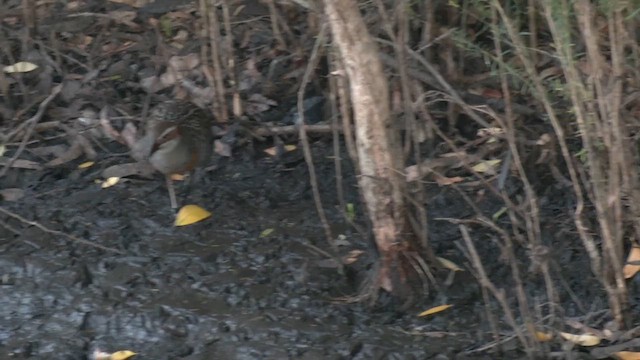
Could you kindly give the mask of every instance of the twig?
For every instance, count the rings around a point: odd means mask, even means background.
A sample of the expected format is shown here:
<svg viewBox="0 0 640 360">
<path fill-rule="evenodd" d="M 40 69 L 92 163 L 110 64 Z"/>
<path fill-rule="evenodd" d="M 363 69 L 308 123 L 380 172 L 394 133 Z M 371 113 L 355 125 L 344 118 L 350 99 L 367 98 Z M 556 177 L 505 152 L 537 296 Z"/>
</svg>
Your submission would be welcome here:
<svg viewBox="0 0 640 360">
<path fill-rule="evenodd" d="M 44 232 L 56 235 L 63 236 L 73 241 L 89 246 L 116 253 L 123 254 L 123 252 L 119 250 L 91 242 L 87 240 L 76 237 L 70 234 L 65 233 L 61 231 L 51 229 L 35 221 L 28 220 L 19 215 L 8 210 L 0 206 L 0 212 L 18 220 L 23 223 L 36 227 Z"/>
<path fill-rule="evenodd" d="M 6 141 L 10 141 L 10 139 L 26 127 L 28 128 L 19 146 L 15 153 L 9 161 L 0 172 L 0 178 L 5 176 L 8 170 L 21 154 L 24 150 L 28 141 L 33 133 L 35 127 L 44 114 L 45 111 L 49 104 L 60 92 L 63 85 L 59 84 L 53 88 L 49 96 L 39 105 L 38 110 L 35 115 L 16 128 L 7 138 Z"/>
<path fill-rule="evenodd" d="M 262 126 L 251 130 L 254 134 L 261 136 L 282 135 L 287 135 L 298 134 L 301 126 L 295 125 L 285 125 L 287 126 L 265 127 Z M 330 133 L 335 130 L 342 131 L 342 127 L 335 128 L 329 124 L 316 124 L 314 125 L 306 125 L 302 126 L 305 132 L 310 133 Z"/>
<path fill-rule="evenodd" d="M 308 84 L 312 72 L 319 60 L 319 51 L 324 44 L 329 21 L 325 20 L 316 38 L 316 41 L 307 66 L 298 94 L 298 113 L 301 125 L 299 129 L 299 133 L 305 159 L 309 172 L 309 176 L 315 205 L 324 230 L 327 240 L 337 258 L 338 251 L 337 246 L 333 238 L 332 232 L 325 212 L 323 208 L 320 192 L 318 188 L 318 183 L 312 156 L 304 124 L 304 115 L 303 102 L 306 85 Z M 343 274 L 343 264 L 339 261 L 339 271 Z"/>
</svg>

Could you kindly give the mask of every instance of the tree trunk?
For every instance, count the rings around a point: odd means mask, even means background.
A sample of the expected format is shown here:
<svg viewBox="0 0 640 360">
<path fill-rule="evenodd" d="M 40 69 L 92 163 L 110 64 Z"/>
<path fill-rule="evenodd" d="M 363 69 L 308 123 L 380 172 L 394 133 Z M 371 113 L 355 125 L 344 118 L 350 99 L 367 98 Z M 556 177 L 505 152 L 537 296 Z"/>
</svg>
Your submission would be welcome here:
<svg viewBox="0 0 640 360">
<path fill-rule="evenodd" d="M 377 280 L 380 287 L 396 295 L 402 295 L 406 289 L 406 279 L 401 255 L 409 246 L 407 213 L 404 200 L 405 182 L 398 169 L 403 169 L 398 133 L 391 126 L 388 86 L 379 57 L 377 47 L 367 30 L 359 11 L 355 0 L 324 0 L 326 12 L 328 16 L 334 40 L 345 65 L 350 84 L 354 113 L 356 132 L 356 140 L 361 174 L 358 180 L 373 228 L 373 233 L 380 256 L 381 264 Z"/>
</svg>

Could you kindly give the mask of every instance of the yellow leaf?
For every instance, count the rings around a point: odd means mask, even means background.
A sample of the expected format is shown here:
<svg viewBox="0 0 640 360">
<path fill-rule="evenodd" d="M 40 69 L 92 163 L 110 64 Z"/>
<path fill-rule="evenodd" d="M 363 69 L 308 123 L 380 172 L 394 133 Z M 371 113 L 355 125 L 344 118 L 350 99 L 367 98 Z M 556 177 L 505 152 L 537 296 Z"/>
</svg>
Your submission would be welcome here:
<svg viewBox="0 0 640 360">
<path fill-rule="evenodd" d="M 213 215 L 208 211 L 196 205 L 186 205 L 181 208 L 178 213 L 174 225 L 177 226 L 184 226 L 193 224 L 203 220 Z"/>
<path fill-rule="evenodd" d="M 110 360 L 124 360 L 128 359 L 133 356 L 137 354 L 136 353 L 128 350 L 123 350 L 125 351 L 119 351 L 115 352 L 110 355 Z"/>
<path fill-rule="evenodd" d="M 176 181 L 184 181 L 185 177 L 185 175 L 183 174 L 171 174 L 170 176 L 171 180 Z"/>
<path fill-rule="evenodd" d="M 436 257 L 439 262 L 446 268 L 453 271 L 463 271 L 463 269 L 453 262 L 447 259 L 440 257 Z"/>
<path fill-rule="evenodd" d="M 618 359 L 621 360 L 640 360 L 640 352 L 620 351 L 621 352 L 616 352 L 612 354 Z"/>
<path fill-rule="evenodd" d="M 536 340 L 537 340 L 540 342 L 547 342 L 551 340 L 552 340 L 553 336 L 552 334 L 539 331 L 536 331 L 534 335 L 535 335 Z"/>
<path fill-rule="evenodd" d="M 420 317 L 422 317 L 434 314 L 445 310 L 453 306 L 454 305 L 446 304 L 444 305 L 440 305 L 429 309 L 424 311 L 417 315 Z"/>
<path fill-rule="evenodd" d="M 88 161 L 83 163 L 79 165 L 78 164 L 78 169 L 83 169 L 88 168 L 94 165 L 96 163 L 93 161 Z"/>
<path fill-rule="evenodd" d="M 274 146 L 275 147 L 271 147 L 264 150 L 265 153 L 271 156 L 276 156 L 278 149 L 278 148 Z M 297 148 L 296 145 L 291 144 L 289 145 L 284 145 L 283 149 L 284 149 L 285 152 L 289 152 L 294 150 Z"/>
<path fill-rule="evenodd" d="M 274 232 L 274 230 L 273 228 L 270 228 L 266 229 L 261 232 L 259 237 L 262 238 L 264 238 L 268 236 Z"/>
<path fill-rule="evenodd" d="M 3 69 L 5 73 L 24 73 L 32 71 L 38 68 L 38 66 L 32 63 L 28 62 L 19 62 L 12 65 L 4 67 L 4 69 Z"/>
<path fill-rule="evenodd" d="M 498 166 L 501 162 L 501 160 L 499 159 L 495 159 L 493 160 L 489 160 L 483 161 L 477 164 L 472 167 L 473 170 L 479 173 L 495 173 L 495 169 L 494 168 Z"/>
<path fill-rule="evenodd" d="M 562 332 L 558 333 L 565 339 L 578 345 L 587 347 L 590 346 L 596 346 L 601 342 L 601 338 L 595 335 L 591 334 L 586 334 L 578 335 Z"/>
<path fill-rule="evenodd" d="M 110 177 L 103 182 L 101 186 L 103 189 L 111 187 L 115 185 L 119 182 L 120 178 L 118 177 Z"/>
<path fill-rule="evenodd" d="M 633 246 L 630 251 L 627 260 L 627 264 L 624 265 L 623 270 L 623 274 L 626 280 L 632 277 L 640 270 L 640 265 L 635 265 L 630 263 L 640 261 L 640 247 Z"/>
<path fill-rule="evenodd" d="M 269 155 L 271 156 L 275 156 L 276 154 L 276 147 L 272 147 L 265 149 L 264 152 Z"/>
</svg>

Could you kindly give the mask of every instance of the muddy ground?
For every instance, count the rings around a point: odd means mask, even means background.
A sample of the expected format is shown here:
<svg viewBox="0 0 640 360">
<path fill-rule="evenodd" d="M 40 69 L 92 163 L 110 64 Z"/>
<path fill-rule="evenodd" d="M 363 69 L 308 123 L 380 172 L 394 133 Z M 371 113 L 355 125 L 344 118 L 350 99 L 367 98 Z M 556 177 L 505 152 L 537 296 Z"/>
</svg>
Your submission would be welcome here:
<svg viewBox="0 0 640 360">
<path fill-rule="evenodd" d="M 363 252 L 341 275 L 323 252 L 329 249 L 313 203 L 308 171 L 299 147 L 280 160 L 261 152 L 274 143 L 251 140 L 233 148 L 230 158 L 215 157 L 215 168 L 197 182 L 178 184 L 178 199 L 183 204 L 197 204 L 213 212 L 212 218 L 191 226 L 176 228 L 162 176 L 149 179 L 130 177 L 109 188 L 101 188 L 102 171 L 111 165 L 131 162 L 124 145 L 99 139 L 95 166 L 78 170 L 85 157 L 36 170 L 13 168 L 0 180 L 0 189 L 22 188 L 24 195 L 15 201 L 2 200 L 0 241 L 0 359 L 88 359 L 94 351 L 132 350 L 141 359 L 516 359 L 524 356 L 497 304 L 485 305 L 479 286 L 466 260 L 458 226 L 445 219 L 469 219 L 477 215 L 461 196 L 468 196 L 488 218 L 504 206 L 472 178 L 457 188 L 426 183 L 430 238 L 436 254 L 466 268 L 452 277 L 446 269 L 433 273 L 440 286 L 430 286 L 410 308 L 399 311 L 399 304 L 382 293 L 375 303 L 353 301 L 375 264 L 375 252 L 369 238 L 358 233 L 338 212 L 331 137 L 317 134 L 311 138 L 324 205 L 343 256 L 356 249 Z M 89 104 L 97 112 L 106 104 L 138 118 L 146 98 L 139 85 L 154 67 L 166 66 L 156 45 L 167 41 L 146 28 L 148 18 L 170 10 L 156 9 L 125 24 L 100 17 L 66 17 L 68 11 L 60 4 L 59 22 L 46 18 L 39 33 L 47 44 L 49 34 L 60 31 L 62 59 L 48 46 L 34 46 L 34 51 L 24 50 L 49 65 L 52 56 L 63 66 L 47 76 L 25 77 L 27 88 L 36 88 L 34 99 L 43 99 L 57 82 L 73 83 L 51 105 L 41 121 L 75 122 Z M 559 291 L 561 303 L 554 305 L 563 316 L 574 317 L 607 307 L 606 299 L 593 283 L 582 246 L 572 230 L 572 191 L 556 183 L 543 165 L 538 175 L 533 167 L 532 182 L 540 197 L 543 237 Z M 282 75 L 290 72 L 300 74 L 301 59 L 289 56 L 285 62 L 277 62 L 266 32 L 257 29 L 252 40 L 238 45 L 238 55 L 249 63 L 259 53 L 258 69 L 266 74 L 274 63 L 286 65 L 279 71 L 284 83 L 250 89 L 276 101 L 273 118 L 278 120 L 295 104 L 298 80 Z M 505 288 L 509 305 L 517 309 L 512 277 L 494 234 L 472 226 L 472 236 L 491 279 Z M 548 306 L 543 281 L 532 265 L 531 249 L 515 244 L 529 298 L 543 307 Z M 63 130 L 35 135 L 20 158 L 43 163 L 50 160 L 32 152 L 43 145 L 68 145 Z M 16 58 L 20 58 L 20 2 L 9 2 L 5 29 Z M 346 200 L 356 205 L 356 224 L 366 226 L 351 165 L 344 160 Z M 32 117 L 34 104 L 0 102 L 5 128 L 17 125 L 8 119 Z M 120 4 L 97 1 L 72 11 L 100 13 L 122 9 Z M 499 330 L 507 340 L 500 346 L 490 346 L 492 339 L 486 309 L 497 317 Z M 416 315 L 427 308 L 452 303 L 452 309 L 422 319 Z M 193 11 L 177 15 L 181 29 L 193 32 Z M 510 179 L 506 183 L 513 199 L 522 199 L 518 180 Z M 19 141 L 7 145 L 7 156 L 15 154 Z M 265 6 L 250 17 L 265 20 Z M 192 47 L 181 53 L 200 53 Z M 499 225 L 510 228 L 504 216 Z M 557 324 L 557 318 L 538 325 Z M 270 30 L 270 22 L 262 21 L 263 28 Z M 261 122 L 270 114 L 258 114 Z M 24 115 L 15 111 L 30 108 Z"/>
<path fill-rule="evenodd" d="M 340 298 L 358 294 L 354 276 L 343 277 L 334 269 L 321 267 L 325 258 L 308 245 L 327 248 L 313 205 L 304 162 L 289 169 L 279 168 L 267 160 L 239 161 L 225 163 L 191 190 L 179 185 L 181 199 L 211 209 L 213 218 L 187 228 L 175 228 L 163 181 L 133 181 L 105 189 L 94 183 L 91 171 L 73 177 L 74 169 L 60 169 L 21 175 L 27 194 L 12 210 L 47 227 L 121 251 L 117 254 L 87 246 L 9 219 L 3 219 L 18 232 L 2 231 L 1 265 L 4 282 L 0 317 L 6 320 L 1 335 L 2 352 L 16 358 L 83 359 L 92 349 L 132 349 L 145 359 L 305 359 L 374 358 L 423 359 L 438 353 L 459 353 L 474 343 L 476 335 L 462 330 L 469 324 L 482 322 L 468 313 L 458 319 L 416 319 L 415 311 L 400 315 L 390 307 L 369 308 L 361 304 L 346 304 Z M 336 212 L 329 211 L 335 233 L 345 235 L 344 248 L 371 251 L 369 245 L 340 219 Z M 334 203 L 331 162 L 321 166 L 322 189 L 328 204 Z M 443 332 L 444 341 L 418 335 L 410 335 L 406 332 Z M 362 271 L 371 263 L 370 255 L 359 260 Z M 261 239 L 260 234 L 267 229 L 274 229 L 273 233 Z M 479 298 L 474 299 L 472 307 L 481 306 Z"/>
<path fill-rule="evenodd" d="M 84 359 L 95 349 L 112 351 L 126 349 L 138 352 L 140 359 L 489 359 L 499 355 L 465 353 L 491 341 L 479 288 L 470 272 L 458 272 L 450 288 L 433 292 L 404 313 L 396 312 L 396 305 L 383 296 L 376 306 L 348 303 L 343 298 L 358 295 L 358 286 L 371 266 L 374 256 L 368 240 L 363 239 L 332 210 L 336 202 L 332 161 L 319 163 L 320 185 L 334 233 L 344 235 L 341 252 L 356 249 L 366 251 L 343 277 L 313 247 L 328 248 L 315 211 L 304 161 L 284 166 L 267 157 L 250 159 L 239 158 L 222 162 L 198 184 L 178 184 L 178 194 L 182 202 L 198 204 L 212 211 L 212 218 L 189 227 L 177 228 L 172 225 L 174 217 L 162 179 L 129 181 L 104 190 L 94 182 L 96 171 L 80 171 L 70 167 L 39 171 L 23 171 L 11 185 L 5 177 L 2 186 L 26 188 L 26 195 L 17 203 L 5 203 L 4 207 L 42 225 L 120 251 L 116 253 L 91 247 L 5 216 L 2 221 L 15 232 L 2 228 L 0 266 L 3 277 L 1 304 L 0 351 L 5 358 L 50 359 Z M 468 211 L 455 192 L 434 187 L 430 197 L 430 217 L 464 218 Z M 433 220 L 431 236 L 438 254 L 464 265 L 464 255 L 454 246 L 459 237 L 456 226 Z M 477 238 L 489 272 L 509 283 L 509 273 L 495 255 L 489 238 Z M 451 310 L 428 318 L 417 318 L 417 312 L 444 302 L 454 304 Z M 321 140 L 313 145 L 317 159 L 327 158 L 330 144 Z M 274 229 L 269 236 L 260 237 L 265 229 Z M 357 200 L 354 190 L 349 196 L 352 202 Z"/>
</svg>

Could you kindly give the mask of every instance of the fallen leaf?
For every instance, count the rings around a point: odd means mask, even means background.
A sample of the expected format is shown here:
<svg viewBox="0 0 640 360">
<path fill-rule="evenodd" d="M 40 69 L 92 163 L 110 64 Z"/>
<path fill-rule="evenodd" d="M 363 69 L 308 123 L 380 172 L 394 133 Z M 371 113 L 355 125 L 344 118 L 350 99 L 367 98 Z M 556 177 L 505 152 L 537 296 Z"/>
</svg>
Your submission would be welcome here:
<svg viewBox="0 0 640 360">
<path fill-rule="evenodd" d="M 274 146 L 264 150 L 264 152 L 271 156 L 276 156 L 278 148 Z M 296 145 L 284 145 L 283 148 L 285 152 L 289 152 L 294 150 L 296 149 Z"/>
<path fill-rule="evenodd" d="M 214 143 L 214 148 L 215 153 L 221 156 L 227 157 L 231 157 L 232 153 L 232 150 L 230 145 L 224 142 L 219 140 L 215 140 Z"/>
<path fill-rule="evenodd" d="M 3 70 L 6 73 L 24 73 L 32 71 L 38 68 L 38 66 L 32 63 L 28 62 L 19 62 L 12 65 L 6 66 L 5 66 Z"/>
<path fill-rule="evenodd" d="M 450 177 L 442 176 L 435 174 L 435 179 L 436 183 L 440 186 L 446 186 L 461 182 L 465 179 L 464 178 L 456 176 L 457 177 Z"/>
<path fill-rule="evenodd" d="M 111 187 L 115 185 L 119 182 L 120 178 L 118 177 L 108 177 L 103 183 L 102 181 L 101 187 L 104 189 Z"/>
<path fill-rule="evenodd" d="M 634 246 L 631 249 L 627 258 L 627 264 L 624 265 L 623 270 L 624 279 L 628 279 L 634 276 L 640 269 L 640 265 L 635 265 L 630 263 L 640 261 L 640 247 Z"/>
<path fill-rule="evenodd" d="M 539 331 L 535 331 L 535 338 L 540 342 L 547 342 L 551 340 L 552 340 L 553 336 L 552 334 Z"/>
<path fill-rule="evenodd" d="M 640 352 L 620 351 L 621 352 L 616 352 L 611 355 L 614 355 L 617 359 L 622 360 L 640 360 Z"/>
<path fill-rule="evenodd" d="M 585 334 L 579 335 L 562 332 L 558 332 L 564 339 L 581 346 L 589 347 L 598 345 L 601 341 L 601 338 L 595 335 L 591 334 Z"/>
<path fill-rule="evenodd" d="M 24 196 L 24 190 L 19 188 L 8 188 L 0 190 L 0 197 L 1 197 L 3 201 L 7 201 L 14 202 L 18 200 Z"/>
<path fill-rule="evenodd" d="M 343 264 L 348 265 L 355 263 L 362 254 L 364 254 L 364 251 L 355 249 L 350 251 L 347 255 L 345 255 L 342 259 Z"/>
<path fill-rule="evenodd" d="M 473 170 L 479 173 L 495 173 L 495 167 L 496 167 L 501 163 L 501 159 L 492 159 L 494 160 L 489 160 L 483 161 L 477 164 L 472 167 Z"/>
<path fill-rule="evenodd" d="M 443 305 L 440 305 L 429 309 L 424 311 L 417 315 L 420 317 L 422 317 L 434 314 L 440 312 L 444 311 L 453 306 L 454 305 L 447 304 Z"/>
<path fill-rule="evenodd" d="M 464 269 L 463 269 L 453 262 L 447 259 L 440 257 L 436 257 L 437 260 L 446 268 L 453 271 L 464 271 Z"/>
<path fill-rule="evenodd" d="M 201 221 L 210 217 L 212 214 L 208 211 L 196 205 L 186 205 L 181 208 L 178 213 L 176 217 L 174 225 L 177 226 L 184 226 L 193 224 Z"/>
<path fill-rule="evenodd" d="M 268 236 L 274 232 L 274 230 L 273 228 L 269 228 L 264 230 L 260 233 L 259 238 L 264 238 Z"/>
<path fill-rule="evenodd" d="M 125 351 L 118 351 L 111 354 L 109 360 L 125 360 L 130 358 L 135 355 L 136 355 L 136 353 L 128 350 L 123 350 Z"/>
<path fill-rule="evenodd" d="M 79 165 L 78 164 L 78 169 L 85 169 L 90 167 L 94 165 L 96 163 L 93 161 L 86 161 L 88 162 L 84 162 Z"/>
<path fill-rule="evenodd" d="M 477 136 L 480 137 L 484 137 L 500 135 L 504 134 L 504 129 L 503 129 L 499 127 L 493 127 L 491 128 L 482 128 L 477 131 Z"/>
</svg>

